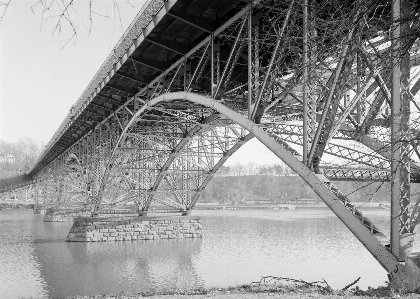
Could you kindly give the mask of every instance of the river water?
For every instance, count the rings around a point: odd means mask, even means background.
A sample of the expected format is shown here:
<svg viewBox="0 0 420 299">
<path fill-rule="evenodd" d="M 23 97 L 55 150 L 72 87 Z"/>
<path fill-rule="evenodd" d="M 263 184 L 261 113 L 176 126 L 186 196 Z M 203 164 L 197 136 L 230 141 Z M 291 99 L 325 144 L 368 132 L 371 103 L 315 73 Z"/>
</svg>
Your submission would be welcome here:
<svg viewBox="0 0 420 299">
<path fill-rule="evenodd" d="M 360 277 L 360 288 L 383 286 L 387 279 L 386 272 L 370 254 L 328 209 L 304 210 L 289 210 L 194 211 L 194 215 L 201 215 L 205 236 L 201 239 L 185 239 L 104 243 L 73 243 L 63 242 L 72 223 L 43 223 L 41 215 L 36 215 L 31 211 L 0 210 L 0 298 L 91 295 L 109 293 L 129 293 L 182 290 L 204 287 L 224 287 L 248 284 L 269 275 L 315 281 L 324 279 L 334 288 L 341 288 Z M 388 210 L 366 212 L 380 226 L 389 229 Z"/>
</svg>

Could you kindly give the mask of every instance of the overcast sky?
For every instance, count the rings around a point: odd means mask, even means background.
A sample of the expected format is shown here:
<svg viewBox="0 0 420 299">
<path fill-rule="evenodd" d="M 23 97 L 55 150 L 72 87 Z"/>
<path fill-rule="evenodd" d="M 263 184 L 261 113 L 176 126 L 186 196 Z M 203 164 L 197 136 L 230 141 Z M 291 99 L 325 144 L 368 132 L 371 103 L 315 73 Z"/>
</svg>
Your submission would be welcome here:
<svg viewBox="0 0 420 299">
<path fill-rule="evenodd" d="M 93 23 L 90 35 L 88 35 L 89 21 L 87 6 L 80 6 L 76 7 L 83 18 L 84 24 L 76 14 L 75 19 L 78 30 L 78 38 L 75 44 L 69 43 L 63 48 L 66 39 L 70 37 L 70 32 L 64 28 L 61 36 L 53 35 L 51 31 L 55 23 L 51 20 L 42 23 L 42 10 L 39 6 L 34 8 L 35 13 L 31 12 L 31 7 L 38 0 L 12 0 L 0 29 L 0 140 L 13 142 L 24 136 L 29 136 L 38 142 L 47 143 L 53 135 L 67 114 L 71 106 L 75 103 L 142 6 L 145 0 L 130 0 L 134 8 L 125 0 L 118 1 L 121 19 L 113 17 L 114 9 L 110 0 L 95 0 L 96 6 L 92 8 L 97 14 L 92 14 Z M 274 163 L 280 160 L 256 140 L 252 140 L 228 160 L 228 164 L 254 162 L 258 164 Z M 97 15 L 109 15 L 109 19 Z"/>
<path fill-rule="evenodd" d="M 90 36 L 81 21 L 76 24 L 80 36 L 75 44 L 69 44 L 63 48 L 64 42 L 59 41 L 69 37 L 69 31 L 65 30 L 62 35 L 55 37 L 50 33 L 53 25 L 51 21 L 41 26 L 41 15 L 42 11 L 39 7 L 33 15 L 30 8 L 37 0 L 12 0 L 1 27 L 0 40 L 1 45 L 0 126 L 0 139 L 7 141 L 14 141 L 23 136 L 30 136 L 38 141 L 48 142 L 67 114 L 71 106 L 75 103 L 108 55 L 117 41 L 133 19 L 144 1 L 131 1 L 138 6 L 134 9 L 120 0 L 121 19 L 124 29 L 120 28 L 119 24 L 111 19 L 93 16 L 93 26 Z M 113 7 L 108 5 L 109 14 L 113 12 Z M 96 1 L 111 4 L 110 0 Z"/>
</svg>

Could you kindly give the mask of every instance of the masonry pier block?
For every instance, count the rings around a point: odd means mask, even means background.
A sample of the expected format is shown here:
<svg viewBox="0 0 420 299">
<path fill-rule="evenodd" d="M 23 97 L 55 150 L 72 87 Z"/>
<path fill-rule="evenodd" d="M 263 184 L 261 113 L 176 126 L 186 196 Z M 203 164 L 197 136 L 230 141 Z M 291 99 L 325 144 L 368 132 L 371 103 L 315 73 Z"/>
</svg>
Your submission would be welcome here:
<svg viewBox="0 0 420 299">
<path fill-rule="evenodd" d="M 39 206 L 35 205 L 34 212 L 34 214 L 45 214 L 46 212 L 46 208 L 42 206 Z"/>
<path fill-rule="evenodd" d="M 400 264 L 397 271 L 389 275 L 390 281 L 388 287 L 393 289 L 400 290 L 411 293 L 420 293 L 420 253 L 415 253 L 406 258 L 405 264 Z"/>
<path fill-rule="evenodd" d="M 79 217 L 73 219 L 73 225 L 65 241 L 72 242 L 97 242 L 120 241 L 145 240 L 164 239 L 189 238 L 202 238 L 203 232 L 201 221 L 201 217 L 195 216 L 145 217 Z"/>
<path fill-rule="evenodd" d="M 88 217 L 92 214 L 90 210 L 79 210 L 75 211 L 67 210 L 47 210 L 43 219 L 44 222 L 69 222 L 73 221 L 74 218 L 81 217 Z"/>
</svg>

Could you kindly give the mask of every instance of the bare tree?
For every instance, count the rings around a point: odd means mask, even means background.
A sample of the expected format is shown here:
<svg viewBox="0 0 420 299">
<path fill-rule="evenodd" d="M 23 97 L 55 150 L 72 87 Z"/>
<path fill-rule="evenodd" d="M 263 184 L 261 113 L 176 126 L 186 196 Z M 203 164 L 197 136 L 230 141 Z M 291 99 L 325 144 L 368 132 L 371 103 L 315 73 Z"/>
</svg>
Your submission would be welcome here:
<svg viewBox="0 0 420 299">
<path fill-rule="evenodd" d="M 33 4 L 28 6 L 32 13 L 40 15 L 40 23 L 41 29 L 45 27 L 49 28 L 53 37 L 63 43 L 63 47 L 70 43 L 76 43 L 81 32 L 86 32 L 88 37 L 92 30 L 95 18 L 106 18 L 113 22 L 113 35 L 116 27 L 123 28 L 122 22 L 122 18 L 120 10 L 120 5 L 127 5 L 134 10 L 137 7 L 132 2 L 136 0 L 110 0 L 106 1 L 92 0 L 33 0 Z M 0 3 L 0 26 L 6 17 L 8 10 L 15 0 L 2 0 Z"/>
<path fill-rule="evenodd" d="M 7 142 L 0 140 L 0 159 L 0 169 L 0 178 L 9 177 L 27 172 L 30 168 L 35 162 L 42 150 L 42 146 L 30 137 L 25 136 L 19 139 L 15 142 Z M 3 158 L 10 156 L 14 158 L 11 160 Z"/>
</svg>

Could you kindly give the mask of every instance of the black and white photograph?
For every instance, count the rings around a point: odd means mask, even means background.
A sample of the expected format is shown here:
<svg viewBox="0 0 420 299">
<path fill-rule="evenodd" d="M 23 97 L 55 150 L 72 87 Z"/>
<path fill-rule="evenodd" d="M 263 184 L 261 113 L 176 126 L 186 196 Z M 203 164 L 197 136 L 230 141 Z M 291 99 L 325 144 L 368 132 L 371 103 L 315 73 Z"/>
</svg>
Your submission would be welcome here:
<svg viewBox="0 0 420 299">
<path fill-rule="evenodd" d="M 420 299 L 420 2 L 412 0 L 0 0 L 0 299 L 133 299 L 137 298 L 166 299 L 306 299 L 377 298 Z"/>
</svg>

